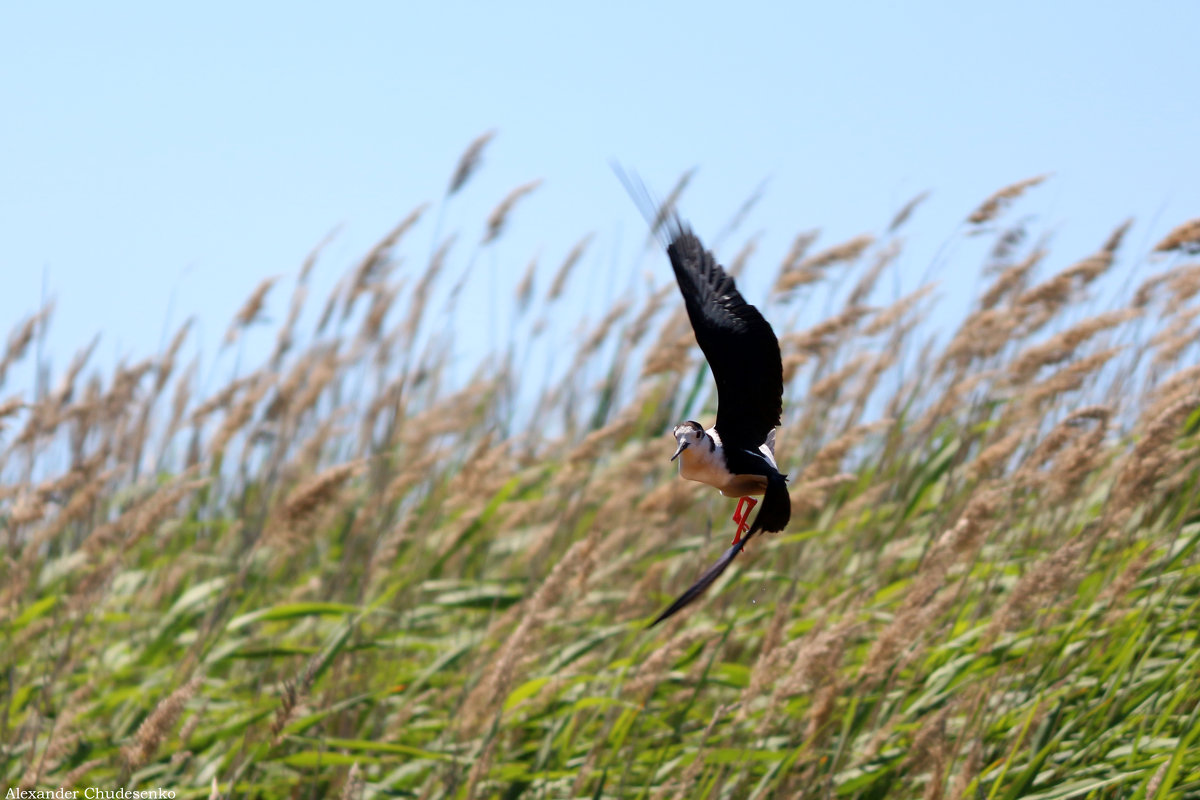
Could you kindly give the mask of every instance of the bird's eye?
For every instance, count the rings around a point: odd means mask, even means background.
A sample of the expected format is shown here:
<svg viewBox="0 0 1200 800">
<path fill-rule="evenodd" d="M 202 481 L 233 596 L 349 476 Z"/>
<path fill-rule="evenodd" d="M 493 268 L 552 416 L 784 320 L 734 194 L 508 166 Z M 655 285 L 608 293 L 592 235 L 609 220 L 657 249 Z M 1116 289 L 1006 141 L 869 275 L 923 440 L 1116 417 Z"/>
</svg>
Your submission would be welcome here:
<svg viewBox="0 0 1200 800">
<path fill-rule="evenodd" d="M 703 431 L 696 431 L 694 434 L 694 438 L 698 441 L 702 439 L 703 435 Z"/>
</svg>

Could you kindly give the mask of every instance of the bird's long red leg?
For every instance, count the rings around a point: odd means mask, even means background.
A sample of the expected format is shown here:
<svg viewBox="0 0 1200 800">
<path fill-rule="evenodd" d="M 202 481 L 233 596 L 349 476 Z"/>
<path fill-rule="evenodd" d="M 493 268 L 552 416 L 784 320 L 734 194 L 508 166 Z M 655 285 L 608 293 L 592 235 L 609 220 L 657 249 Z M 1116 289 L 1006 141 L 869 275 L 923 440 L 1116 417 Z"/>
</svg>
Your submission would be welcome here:
<svg viewBox="0 0 1200 800">
<path fill-rule="evenodd" d="M 739 525 L 731 545 L 735 545 L 740 542 L 743 534 L 747 532 L 750 526 L 749 519 L 750 513 L 758 502 L 754 497 L 745 496 L 740 498 L 738 505 L 733 515 L 732 520 Z"/>
</svg>

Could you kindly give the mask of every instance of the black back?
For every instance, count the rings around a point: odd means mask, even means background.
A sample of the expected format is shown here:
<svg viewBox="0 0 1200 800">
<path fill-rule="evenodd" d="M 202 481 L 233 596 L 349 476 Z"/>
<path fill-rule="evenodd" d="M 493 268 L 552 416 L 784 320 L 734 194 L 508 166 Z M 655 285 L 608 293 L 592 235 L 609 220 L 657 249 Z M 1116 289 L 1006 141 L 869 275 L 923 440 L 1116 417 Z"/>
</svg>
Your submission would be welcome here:
<svg viewBox="0 0 1200 800">
<path fill-rule="evenodd" d="M 756 308 L 744 300 L 734 282 L 686 225 L 675 216 L 667 223 L 669 240 L 667 250 L 697 342 L 704 353 L 717 385 L 718 405 L 716 428 L 724 447 L 756 449 L 765 441 L 768 433 L 781 422 L 783 382 L 780 348 L 773 330 Z"/>
</svg>

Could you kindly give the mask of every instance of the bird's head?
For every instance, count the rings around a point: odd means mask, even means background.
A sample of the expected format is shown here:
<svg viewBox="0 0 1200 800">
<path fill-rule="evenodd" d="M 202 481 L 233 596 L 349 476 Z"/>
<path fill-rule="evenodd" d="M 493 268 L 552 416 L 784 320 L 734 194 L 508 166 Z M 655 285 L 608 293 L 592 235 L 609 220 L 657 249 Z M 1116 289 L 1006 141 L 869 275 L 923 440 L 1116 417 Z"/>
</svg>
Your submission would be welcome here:
<svg viewBox="0 0 1200 800">
<path fill-rule="evenodd" d="M 674 427 L 673 433 L 678 443 L 678 447 L 670 460 L 675 461 L 683 451 L 689 447 L 703 442 L 707 435 L 701 425 L 697 422 L 689 420 Z"/>
</svg>

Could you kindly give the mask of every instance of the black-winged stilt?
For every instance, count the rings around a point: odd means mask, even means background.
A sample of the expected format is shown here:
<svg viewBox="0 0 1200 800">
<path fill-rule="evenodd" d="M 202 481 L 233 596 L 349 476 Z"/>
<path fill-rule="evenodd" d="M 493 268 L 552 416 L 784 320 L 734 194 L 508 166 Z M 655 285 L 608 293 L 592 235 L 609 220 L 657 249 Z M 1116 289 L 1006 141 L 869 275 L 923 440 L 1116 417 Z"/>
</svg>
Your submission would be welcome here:
<svg viewBox="0 0 1200 800">
<path fill-rule="evenodd" d="M 651 225 L 662 223 L 656 232 L 666 248 L 696 338 L 717 384 L 718 406 L 715 424 L 709 429 L 690 419 L 672 429 L 679 446 L 670 460 L 679 460 L 681 477 L 715 486 L 725 496 L 740 498 L 733 519 L 739 525 L 730 549 L 651 623 L 651 627 L 671 616 L 699 597 L 724 571 L 754 533 L 783 531 L 789 521 L 791 508 L 785 475 L 779 471 L 774 456 L 775 428 L 781 423 L 783 380 L 780 350 L 774 331 L 756 308 L 745 301 L 731 278 L 685 223 L 674 212 L 661 219 L 643 187 L 618 171 L 619 176 Z M 751 495 L 763 495 L 762 506 L 752 524 L 745 523 L 757 501 Z"/>
</svg>

